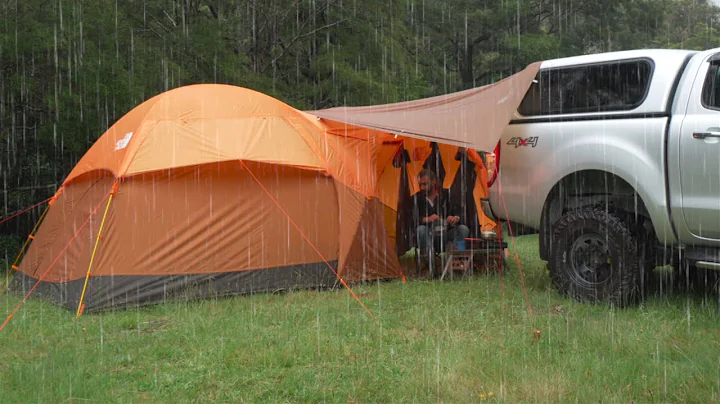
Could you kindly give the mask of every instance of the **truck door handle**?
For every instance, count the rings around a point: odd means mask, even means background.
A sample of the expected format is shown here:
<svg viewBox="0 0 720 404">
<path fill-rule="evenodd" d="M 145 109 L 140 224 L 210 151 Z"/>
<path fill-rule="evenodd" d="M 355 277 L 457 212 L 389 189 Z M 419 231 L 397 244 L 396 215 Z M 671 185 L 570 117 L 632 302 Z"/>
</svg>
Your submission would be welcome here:
<svg viewBox="0 0 720 404">
<path fill-rule="evenodd" d="M 693 136 L 694 139 L 704 139 L 712 137 L 716 137 L 720 138 L 720 132 L 694 132 L 692 136 Z"/>
</svg>

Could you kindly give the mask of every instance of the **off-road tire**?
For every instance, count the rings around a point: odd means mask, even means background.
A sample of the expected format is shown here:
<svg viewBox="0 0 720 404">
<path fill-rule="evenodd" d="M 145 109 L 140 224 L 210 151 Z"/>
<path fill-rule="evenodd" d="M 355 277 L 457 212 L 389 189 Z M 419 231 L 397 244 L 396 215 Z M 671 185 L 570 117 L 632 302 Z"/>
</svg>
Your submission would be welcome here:
<svg viewBox="0 0 720 404">
<path fill-rule="evenodd" d="M 548 264 L 552 281 L 558 291 L 580 302 L 607 303 L 622 307 L 628 306 L 636 302 L 640 296 L 638 284 L 642 273 L 640 266 L 637 241 L 629 225 L 614 214 L 600 209 L 589 208 L 569 212 L 559 219 L 553 227 L 553 237 L 554 243 Z M 582 259 L 576 259 L 582 249 L 580 241 L 587 238 L 595 238 L 600 245 L 604 239 L 604 244 L 593 248 L 605 251 L 606 257 L 602 263 L 603 270 L 609 273 L 605 282 L 595 284 L 586 280 L 580 272 L 589 275 L 592 271 L 585 266 L 576 264 Z M 598 269 L 593 275 L 601 273 Z"/>
<path fill-rule="evenodd" d="M 641 269 L 638 279 L 639 292 L 643 299 L 650 295 L 650 291 L 656 290 L 661 280 L 655 273 L 655 269 L 658 265 L 655 233 L 647 229 L 641 224 L 635 226 L 633 234 L 636 240 L 638 255 L 638 264 Z"/>
</svg>

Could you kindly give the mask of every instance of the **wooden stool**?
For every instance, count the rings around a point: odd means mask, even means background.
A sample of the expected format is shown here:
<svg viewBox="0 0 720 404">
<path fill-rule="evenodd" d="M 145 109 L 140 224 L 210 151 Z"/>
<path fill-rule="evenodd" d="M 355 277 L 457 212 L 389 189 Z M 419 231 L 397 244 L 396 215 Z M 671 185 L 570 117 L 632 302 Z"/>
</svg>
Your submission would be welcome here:
<svg viewBox="0 0 720 404">
<path fill-rule="evenodd" d="M 473 269 L 473 262 L 474 254 L 472 250 L 447 251 L 448 256 L 440 279 L 443 280 L 449 271 L 451 276 L 456 271 L 462 271 L 464 274 Z"/>
</svg>

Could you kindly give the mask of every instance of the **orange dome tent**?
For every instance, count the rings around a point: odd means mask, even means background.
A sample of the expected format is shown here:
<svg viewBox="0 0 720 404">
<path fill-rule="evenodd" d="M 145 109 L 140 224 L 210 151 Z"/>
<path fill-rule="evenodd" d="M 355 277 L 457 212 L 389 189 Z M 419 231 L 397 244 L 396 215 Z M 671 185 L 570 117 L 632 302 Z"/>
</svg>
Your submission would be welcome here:
<svg viewBox="0 0 720 404">
<path fill-rule="evenodd" d="M 398 256 L 411 248 L 413 231 L 407 219 L 409 196 L 417 190 L 417 174 L 425 165 L 440 171 L 441 182 L 467 207 L 465 220 L 474 235 L 484 228 L 500 229 L 480 210 L 480 199 L 487 195 L 485 164 L 475 150 L 492 147 L 535 76 L 539 64 L 533 64 L 523 71 L 491 85 L 444 96 L 386 105 L 302 112 L 264 94 L 236 86 L 209 84 L 181 87 L 153 97 L 126 114 L 95 142 L 66 178 L 49 207 L 9 287 L 15 290 L 29 291 L 79 312 L 178 299 L 307 287 L 321 287 L 350 282 L 402 277 Z"/>
<path fill-rule="evenodd" d="M 384 207 L 376 193 L 376 163 L 380 146 L 374 141 L 327 133 L 314 118 L 266 95 L 240 87 L 210 84 L 181 87 L 156 96 L 127 113 L 97 140 L 64 181 L 12 281 L 13 290 L 31 290 L 71 309 L 95 310 L 154 302 L 180 297 L 203 297 L 291 288 L 333 286 L 341 277 L 346 282 L 401 277 L 401 269 L 383 220 Z"/>
</svg>

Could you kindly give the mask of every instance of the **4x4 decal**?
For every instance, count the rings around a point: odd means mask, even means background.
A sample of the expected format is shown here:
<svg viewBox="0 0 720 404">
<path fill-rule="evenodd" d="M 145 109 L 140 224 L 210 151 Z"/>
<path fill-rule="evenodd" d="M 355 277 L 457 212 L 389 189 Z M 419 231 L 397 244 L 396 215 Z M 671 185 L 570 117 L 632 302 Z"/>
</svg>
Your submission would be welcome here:
<svg viewBox="0 0 720 404">
<path fill-rule="evenodd" d="M 526 146 L 531 145 L 529 146 L 535 147 L 537 146 L 538 138 L 539 137 L 532 137 L 524 138 L 524 139 L 520 137 L 513 137 L 506 143 L 509 145 L 513 145 L 517 148 L 522 146 Z"/>
</svg>

